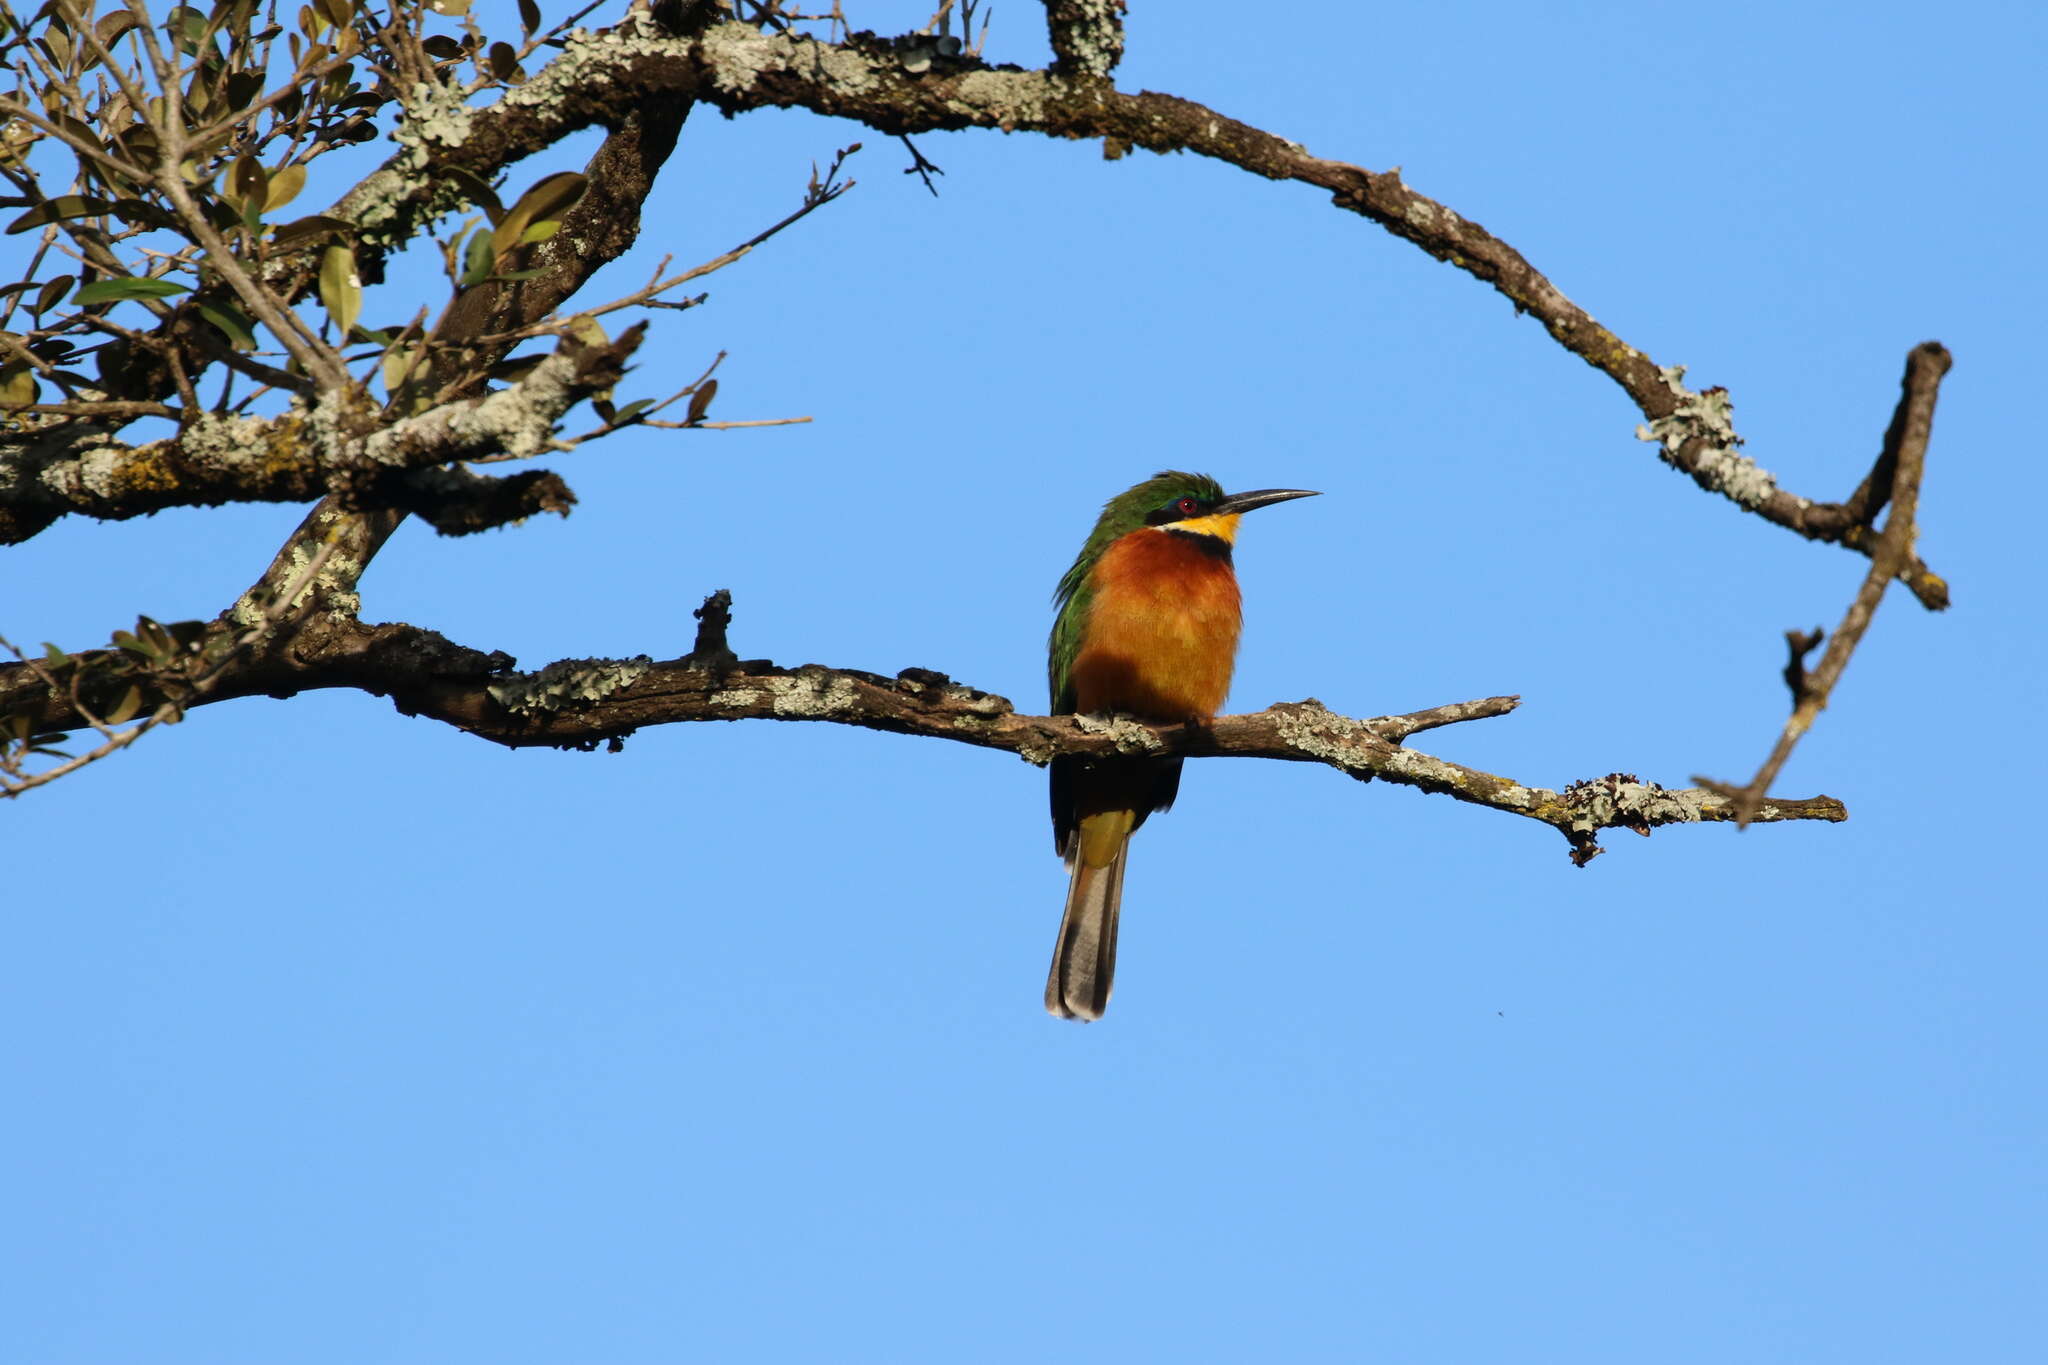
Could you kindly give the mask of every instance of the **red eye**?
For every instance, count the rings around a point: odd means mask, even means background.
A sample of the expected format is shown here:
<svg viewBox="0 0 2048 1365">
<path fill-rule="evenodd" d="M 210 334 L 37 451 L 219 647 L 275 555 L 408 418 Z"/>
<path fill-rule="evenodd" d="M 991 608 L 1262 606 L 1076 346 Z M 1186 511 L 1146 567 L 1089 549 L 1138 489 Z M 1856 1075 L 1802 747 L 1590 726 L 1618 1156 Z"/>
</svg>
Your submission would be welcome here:
<svg viewBox="0 0 2048 1365">
<path fill-rule="evenodd" d="M 1192 516 L 1199 511 L 1200 505 L 1194 497 L 1182 497 L 1176 504 L 1177 511 L 1184 516 Z"/>
</svg>

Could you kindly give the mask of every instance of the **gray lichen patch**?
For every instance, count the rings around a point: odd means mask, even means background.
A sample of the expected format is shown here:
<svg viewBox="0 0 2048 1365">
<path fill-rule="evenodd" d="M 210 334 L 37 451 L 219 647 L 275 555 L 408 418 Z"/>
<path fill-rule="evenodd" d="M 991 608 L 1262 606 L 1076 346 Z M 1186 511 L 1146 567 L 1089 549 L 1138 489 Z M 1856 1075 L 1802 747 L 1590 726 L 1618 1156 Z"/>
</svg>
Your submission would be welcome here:
<svg viewBox="0 0 2048 1365">
<path fill-rule="evenodd" d="M 297 418 L 291 415 L 275 420 L 210 413 L 204 413 L 190 423 L 179 438 L 183 463 L 208 474 L 224 474 L 261 463 L 270 457 L 280 426 L 296 424 Z"/>
<path fill-rule="evenodd" d="M 75 459 L 58 463 L 43 472 L 43 483 L 53 491 L 68 500 L 85 501 L 87 495 L 93 498 L 114 498 L 123 491 L 126 481 L 119 476 L 124 466 L 150 450 L 150 446 L 134 448 L 109 443 L 80 451 Z"/>
<path fill-rule="evenodd" d="M 1054 79 L 1041 72 L 1005 72 L 977 71 L 962 75 L 954 86 L 958 96 L 947 101 L 948 109 L 977 119 L 991 118 L 1006 131 L 1042 125 L 1047 119 L 1049 106 L 1055 95 Z"/>
<path fill-rule="evenodd" d="M 1165 745 L 1149 726 L 1126 716 L 1076 715 L 1072 718 L 1077 727 L 1085 733 L 1110 736 L 1118 752 L 1128 754 L 1165 752 Z"/>
<path fill-rule="evenodd" d="M 95 500 L 116 500 L 141 492 L 170 492 L 186 484 L 192 477 L 221 479 L 257 471 L 278 458 L 274 450 L 280 426 L 294 421 L 290 417 L 275 420 L 208 413 L 199 415 L 180 435 L 132 447 L 105 440 L 99 433 L 88 433 L 91 442 L 78 444 L 62 459 L 41 470 L 38 480 L 51 494 L 80 505 Z"/>
<path fill-rule="evenodd" d="M 1273 708 L 1276 719 L 1276 728 L 1282 740 L 1297 751 L 1356 774 L 1369 775 L 1373 770 L 1371 742 L 1377 739 L 1360 722 L 1334 713 L 1313 701 Z"/>
<path fill-rule="evenodd" d="M 1671 414 L 1637 428 L 1638 439 L 1659 443 L 1662 458 L 1673 464 L 1679 449 L 1697 438 L 1704 446 L 1694 461 L 1694 476 L 1704 485 L 1746 507 L 1759 507 L 1779 490 L 1775 477 L 1737 450 L 1742 441 L 1732 425 L 1732 401 L 1724 389 L 1711 389 L 1699 394 L 1684 387 L 1685 366 L 1661 367 L 1659 373 L 1678 403 Z"/>
<path fill-rule="evenodd" d="M 1119 22 L 1123 6 L 1120 0 L 1073 0 L 1069 7 L 1074 13 L 1076 21 L 1067 26 L 1064 36 L 1068 52 L 1082 72 L 1095 77 L 1106 77 L 1122 57 L 1124 44 Z"/>
<path fill-rule="evenodd" d="M 1697 823 L 1707 818 L 1708 804 L 1719 799 L 1700 789 L 1671 790 L 1616 774 L 1588 782 L 1574 783 L 1559 798 L 1572 815 L 1564 827 L 1571 833 L 1589 838 L 1602 829 L 1623 828 L 1647 834 L 1652 826 L 1674 823 Z"/>
<path fill-rule="evenodd" d="M 1721 800 L 1711 793 L 1697 788 L 1668 790 L 1654 784 L 1632 783 L 1622 785 L 1617 796 L 1617 804 L 1627 812 L 1639 814 L 1651 825 L 1671 823 L 1697 823 L 1706 819 L 1709 803 Z"/>
<path fill-rule="evenodd" d="M 365 243 L 397 247 L 403 208 L 423 200 L 425 207 L 414 211 L 411 230 L 418 231 L 442 217 L 472 206 L 459 180 L 430 173 L 437 153 L 461 148 L 469 139 L 480 114 L 497 111 L 560 112 L 571 94 L 605 86 L 636 57 L 676 52 L 676 39 L 641 35 L 630 22 L 613 31 L 595 34 L 579 28 L 566 35 L 562 50 L 527 82 L 506 92 L 494 105 L 475 107 L 466 102 L 472 91 L 432 82 L 417 83 L 404 101 L 406 111 L 391 135 L 401 150 L 389 164 L 362 182 L 341 205 L 341 215 L 357 225 Z"/>
<path fill-rule="evenodd" d="M 1024 739 L 1019 742 L 1015 751 L 1020 758 L 1037 767 L 1047 767 L 1059 753 L 1058 748 L 1048 743 L 1040 743 L 1031 739 Z"/>
<path fill-rule="evenodd" d="M 458 401 L 408 419 L 371 436 L 361 447 L 364 458 L 378 463 L 404 467 L 420 463 L 417 452 L 426 451 L 443 460 L 499 453 L 526 458 L 551 448 L 554 425 L 578 398 L 573 382 L 577 373 L 576 363 L 565 355 L 552 355 L 543 361 L 520 382 L 477 401 Z"/>
<path fill-rule="evenodd" d="M 653 666 L 652 659 L 644 655 L 623 659 L 559 660 L 534 673 L 516 674 L 486 686 L 491 697 L 508 710 L 518 713 L 553 712 L 571 704 L 592 704 L 632 684 Z"/>
<path fill-rule="evenodd" d="M 454 179 L 429 174 L 435 148 L 457 148 L 467 140 L 476 111 L 465 103 L 462 90 L 435 82 L 416 82 L 403 102 L 404 112 L 391 135 L 401 150 L 392 161 L 362 182 L 340 205 L 341 216 L 357 226 L 365 243 L 395 247 L 401 240 L 392 230 L 401 216 L 401 205 L 423 194 L 429 207 L 415 219 L 421 226 L 467 205 L 467 200 Z"/>
<path fill-rule="evenodd" d="M 750 25 L 733 21 L 712 26 L 699 38 L 699 50 L 710 63 L 715 87 L 729 93 L 742 93 L 752 88 L 762 74 L 783 69 L 787 63 L 786 44 Z"/>
<path fill-rule="evenodd" d="M 858 706 L 858 691 L 852 680 L 820 668 L 805 667 L 792 674 L 764 679 L 761 684 L 768 693 L 771 710 L 776 717 L 794 719 L 822 719 L 855 710 Z"/>
<path fill-rule="evenodd" d="M 1468 791 L 1468 785 L 1464 771 L 1445 761 L 1415 750 L 1397 746 L 1380 759 L 1384 770 L 1410 779 L 1427 788 L 1443 791 Z M 1510 783 L 1502 788 L 1484 792 L 1487 803 L 1521 808 L 1528 804 L 1528 796 Z"/>
<path fill-rule="evenodd" d="M 801 70 L 809 78 L 847 95 L 858 95 L 872 90 L 877 84 L 876 69 L 869 59 L 856 51 L 801 35 L 771 35 L 743 22 L 726 22 L 709 28 L 698 41 L 698 52 L 711 68 L 714 87 L 731 95 L 749 92 L 763 75 L 790 69 Z"/>
<path fill-rule="evenodd" d="M 751 678 L 743 685 L 724 687 L 707 696 L 707 705 L 714 710 L 738 712 L 741 716 L 755 714 L 765 698 L 772 716 L 784 719 L 827 719 L 859 710 L 859 692 L 852 679 L 812 664 L 790 674 Z"/>
<path fill-rule="evenodd" d="M 951 705 L 968 714 L 959 718 L 960 721 L 994 719 L 1013 713 L 1014 707 L 1008 699 L 1000 695 L 980 692 L 963 686 L 956 685 L 944 689 L 944 696 Z"/>
<path fill-rule="evenodd" d="M 654 33 L 644 34 L 630 21 L 616 29 L 595 33 L 579 28 L 571 31 L 561 52 L 530 80 L 507 91 L 499 103 L 505 109 L 549 109 L 561 106 L 570 94 L 609 85 L 617 74 L 638 58 L 674 54 L 678 49 L 677 40 Z M 746 27 L 735 23 L 719 27 Z"/>
</svg>

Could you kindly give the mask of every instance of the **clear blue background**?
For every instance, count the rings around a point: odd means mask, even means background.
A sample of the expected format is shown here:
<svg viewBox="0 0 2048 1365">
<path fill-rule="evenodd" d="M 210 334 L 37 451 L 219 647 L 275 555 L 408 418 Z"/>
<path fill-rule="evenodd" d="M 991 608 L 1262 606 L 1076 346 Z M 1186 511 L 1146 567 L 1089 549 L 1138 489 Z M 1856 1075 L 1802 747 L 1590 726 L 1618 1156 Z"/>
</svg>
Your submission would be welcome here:
<svg viewBox="0 0 2048 1365">
<path fill-rule="evenodd" d="M 1308 766 L 1203 760 L 1135 847 L 1116 1006 L 1094 1027 L 1048 1020 L 1038 1000 L 1063 888 L 1037 771 L 1005 755 L 820 725 L 675 726 L 638 734 L 620 756 L 504 751 L 354 693 L 225 704 L 3 810 L 0 1358 L 26 1362 L 1337 1360 L 1629 1362 L 2035 1360 L 2047 1328 L 2042 1086 L 2040 400 L 2043 18 L 2028 4 L 1274 8 L 1139 0 L 1121 85 L 1169 91 L 1408 182 L 1503 236 L 1630 343 L 1732 391 L 1751 455 L 1806 496 L 1843 497 L 1869 466 L 1913 343 L 1952 347 L 1923 500 L 1924 554 L 1955 586 L 1941 617 L 1896 592 L 1778 790 L 1845 799 L 1849 824 L 1622 833 L 1582 872 L 1547 828 Z M 1048 593 L 1106 497 L 1165 465 L 1327 493 L 1250 519 L 1239 555 L 1249 617 L 1234 706 L 1314 697 L 1358 715 L 1517 691 L 1518 714 L 1423 737 L 1419 747 L 1547 787 L 1623 768 L 1668 784 L 1751 773 L 1783 719 L 1782 630 L 1837 622 L 1866 564 L 1740 514 L 1657 463 L 1625 398 L 1494 293 L 1304 189 L 1204 161 L 983 132 L 918 140 L 947 173 L 933 200 L 890 138 L 805 115 L 698 113 L 660 184 L 640 250 L 584 297 L 637 288 L 662 252 L 701 261 L 793 208 L 812 159 L 859 139 L 853 194 L 708 282 L 708 307 L 661 318 L 623 397 L 667 394 L 727 348 L 715 417 L 816 416 L 813 425 L 732 433 L 635 433 L 555 460 L 582 499 L 573 516 L 459 541 L 407 525 L 363 581 L 365 611 L 540 664 L 561 656 L 685 652 L 702 595 L 729 586 L 740 653 L 879 670 L 931 666 L 1040 710 Z M 61 527 L 0 556 L 0 631 L 85 648 L 134 616 L 207 617 L 256 576 L 301 509 L 263 506 Z M 998 6 L 991 58 L 1045 60 L 1036 6 Z M 889 32 L 923 22 L 917 5 L 862 3 L 856 21 Z M 515 187 L 580 162 L 589 140 L 514 171 Z M 370 300 L 370 322 L 416 307 L 417 280 Z"/>
</svg>

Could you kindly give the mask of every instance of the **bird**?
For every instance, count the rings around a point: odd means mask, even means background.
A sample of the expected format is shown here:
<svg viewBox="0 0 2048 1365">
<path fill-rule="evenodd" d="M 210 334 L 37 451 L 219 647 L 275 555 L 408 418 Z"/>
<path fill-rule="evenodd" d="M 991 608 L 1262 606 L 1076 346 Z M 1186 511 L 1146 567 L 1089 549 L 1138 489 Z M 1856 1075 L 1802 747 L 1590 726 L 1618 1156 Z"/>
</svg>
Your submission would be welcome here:
<svg viewBox="0 0 2048 1365">
<path fill-rule="evenodd" d="M 1154 723 L 1209 722 L 1227 697 L 1240 633 L 1242 602 L 1231 559 L 1241 514 L 1279 502 L 1318 495 L 1306 489 L 1263 489 L 1230 495 L 1210 476 L 1168 470 L 1111 498 L 1055 593 L 1056 613 L 1047 651 L 1053 713 L 1122 716 Z M 1103 1016 L 1113 985 L 1120 903 L 1130 837 L 1152 811 L 1168 809 L 1178 792 L 1181 758 L 1068 756 L 1054 757 L 1050 766 L 1050 801 L 1056 848 L 1066 862 L 1071 880 L 1044 996 L 1047 1011 L 1056 1017 L 1090 1022 Z"/>
</svg>

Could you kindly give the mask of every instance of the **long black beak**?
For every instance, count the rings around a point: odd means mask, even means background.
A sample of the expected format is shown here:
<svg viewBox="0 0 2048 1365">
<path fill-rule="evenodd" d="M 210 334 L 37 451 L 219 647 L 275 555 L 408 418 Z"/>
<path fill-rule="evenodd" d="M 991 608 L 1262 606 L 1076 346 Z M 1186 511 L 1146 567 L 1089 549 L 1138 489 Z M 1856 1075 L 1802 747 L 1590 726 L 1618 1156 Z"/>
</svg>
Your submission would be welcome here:
<svg viewBox="0 0 2048 1365">
<path fill-rule="evenodd" d="M 1291 489 L 1262 489 L 1227 496 L 1214 506 L 1212 514 L 1219 515 L 1239 514 L 1288 500 L 1319 495 L 1316 491 Z"/>
</svg>

